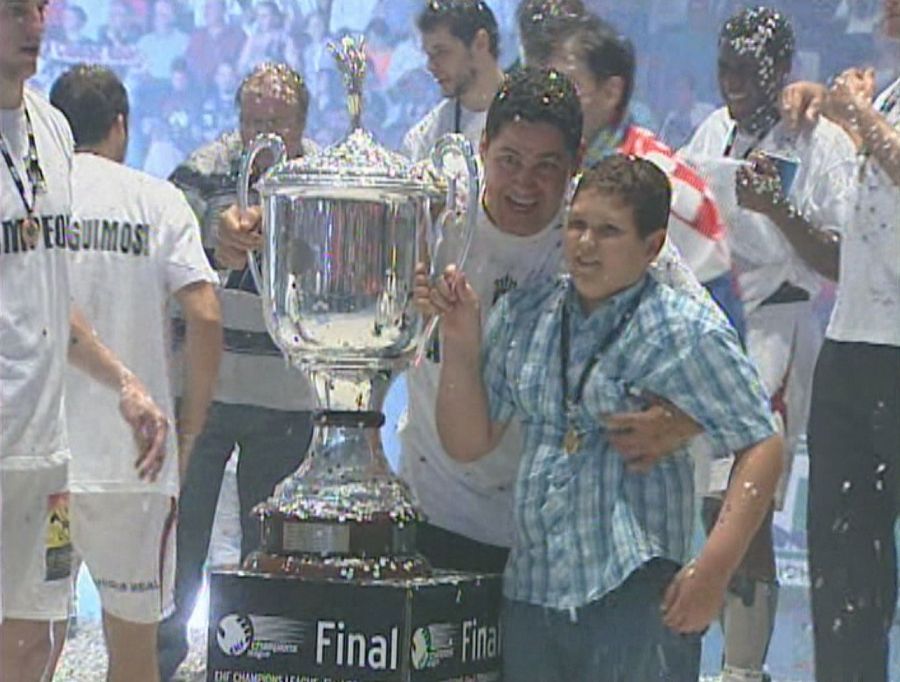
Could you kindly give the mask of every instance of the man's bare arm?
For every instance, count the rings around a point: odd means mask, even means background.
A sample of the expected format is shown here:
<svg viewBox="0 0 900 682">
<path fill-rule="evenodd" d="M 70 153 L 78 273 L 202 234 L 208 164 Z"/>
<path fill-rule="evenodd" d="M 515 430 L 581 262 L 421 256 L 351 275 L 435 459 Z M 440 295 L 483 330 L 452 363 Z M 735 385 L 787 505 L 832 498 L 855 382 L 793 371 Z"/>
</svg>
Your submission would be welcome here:
<svg viewBox="0 0 900 682">
<path fill-rule="evenodd" d="M 178 422 L 179 469 L 182 481 L 195 440 L 203 430 L 209 405 L 213 398 L 217 382 L 222 349 L 222 323 L 219 302 L 213 285 L 207 282 L 200 282 L 186 286 L 175 293 L 175 297 L 181 306 L 186 325 L 185 350 L 185 384 Z"/>
<path fill-rule="evenodd" d="M 118 392 L 120 399 L 120 411 L 133 430 L 139 453 L 136 465 L 141 479 L 155 480 L 163 466 L 165 455 L 165 442 L 168 426 L 165 416 L 152 399 L 147 390 L 136 376 L 128 370 L 109 348 L 102 343 L 79 309 L 73 308 L 70 317 L 70 342 L 68 352 L 69 362 L 96 380 Z"/>
</svg>

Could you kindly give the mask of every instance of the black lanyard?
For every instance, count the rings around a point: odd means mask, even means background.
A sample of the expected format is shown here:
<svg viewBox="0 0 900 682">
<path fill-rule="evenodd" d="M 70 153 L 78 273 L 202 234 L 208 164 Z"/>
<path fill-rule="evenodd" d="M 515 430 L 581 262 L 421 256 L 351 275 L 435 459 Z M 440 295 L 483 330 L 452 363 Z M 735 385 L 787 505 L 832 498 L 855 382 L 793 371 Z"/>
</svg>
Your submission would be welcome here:
<svg viewBox="0 0 900 682">
<path fill-rule="evenodd" d="M 27 108 L 24 111 L 28 149 L 26 174 L 32 187 L 32 193 L 31 202 L 28 201 L 27 194 L 24 182 L 16 167 L 7 143 L 0 133 L 0 150 L 17 190 L 28 217 L 33 219 L 37 195 L 45 190 L 45 179 L 39 163 L 35 138 L 31 121 Z"/>
<path fill-rule="evenodd" d="M 569 356 L 570 350 L 568 305 L 564 299 L 561 306 L 560 355 L 560 377 L 562 389 L 562 401 L 564 414 L 569 415 L 570 409 L 580 402 L 589 376 L 601 357 L 624 332 L 641 303 L 646 292 L 649 287 L 649 275 L 645 275 L 645 280 L 629 307 L 610 331 L 597 346 L 593 354 L 586 364 L 579 377 L 574 394 L 569 401 L 568 374 Z"/>
<path fill-rule="evenodd" d="M 460 99 L 457 97 L 455 100 L 454 121 L 453 133 L 461 133 L 461 124 L 462 108 Z"/>
<path fill-rule="evenodd" d="M 737 137 L 738 127 L 734 122 L 728 135 L 723 153 L 723 157 L 731 157 Z M 753 152 L 774 127 L 774 124 L 763 129 L 743 155 L 740 157 L 746 161 Z"/>
</svg>

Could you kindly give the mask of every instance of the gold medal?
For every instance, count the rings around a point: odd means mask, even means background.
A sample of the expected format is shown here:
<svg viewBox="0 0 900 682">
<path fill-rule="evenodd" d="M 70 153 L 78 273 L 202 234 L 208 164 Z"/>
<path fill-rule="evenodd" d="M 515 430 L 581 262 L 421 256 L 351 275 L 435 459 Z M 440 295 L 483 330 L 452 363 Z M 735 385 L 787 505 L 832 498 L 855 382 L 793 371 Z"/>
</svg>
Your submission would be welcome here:
<svg viewBox="0 0 900 682">
<path fill-rule="evenodd" d="M 566 432 L 564 437 L 563 444 L 566 454 L 571 455 L 575 454 L 580 449 L 581 441 L 581 437 L 572 425 Z"/>
<path fill-rule="evenodd" d="M 28 248 L 35 249 L 38 243 L 40 235 L 40 223 L 32 216 L 28 216 L 22 223 L 21 228 L 21 232 L 24 243 Z"/>
</svg>

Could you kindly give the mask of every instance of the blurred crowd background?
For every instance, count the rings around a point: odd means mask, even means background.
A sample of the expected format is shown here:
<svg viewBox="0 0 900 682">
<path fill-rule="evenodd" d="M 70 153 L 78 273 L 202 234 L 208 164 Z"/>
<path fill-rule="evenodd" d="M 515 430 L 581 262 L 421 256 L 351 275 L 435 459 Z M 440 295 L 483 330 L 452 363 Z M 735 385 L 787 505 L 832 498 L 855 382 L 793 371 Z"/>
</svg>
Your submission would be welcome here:
<svg viewBox="0 0 900 682">
<path fill-rule="evenodd" d="M 234 91 L 242 78 L 257 63 L 270 60 L 285 61 L 305 76 L 312 97 L 306 135 L 325 145 L 337 141 L 348 131 L 342 84 L 326 45 L 348 33 L 366 36 L 370 63 L 364 123 L 386 147 L 398 147 L 405 132 L 439 101 L 440 93 L 426 69 L 414 22 L 424 0 L 52 0 L 37 85 L 45 91 L 65 68 L 77 62 L 98 62 L 114 68 L 128 86 L 132 107 L 128 164 L 164 178 L 193 149 L 237 125 Z M 744 0 L 587 0 L 587 5 L 615 25 L 636 44 L 639 68 L 633 112 L 636 119 L 677 149 L 720 100 L 715 79 L 716 42 L 719 26 Z M 882 37 L 877 29 L 880 0 L 769 0 L 765 4 L 783 9 L 793 21 L 798 40 L 794 77 L 823 81 L 848 66 L 864 63 L 876 66 L 880 87 L 886 84 L 900 58 L 898 44 Z M 488 0 L 501 28 L 501 65 L 508 66 L 517 59 L 518 39 L 514 14 L 519 0 Z"/>
</svg>

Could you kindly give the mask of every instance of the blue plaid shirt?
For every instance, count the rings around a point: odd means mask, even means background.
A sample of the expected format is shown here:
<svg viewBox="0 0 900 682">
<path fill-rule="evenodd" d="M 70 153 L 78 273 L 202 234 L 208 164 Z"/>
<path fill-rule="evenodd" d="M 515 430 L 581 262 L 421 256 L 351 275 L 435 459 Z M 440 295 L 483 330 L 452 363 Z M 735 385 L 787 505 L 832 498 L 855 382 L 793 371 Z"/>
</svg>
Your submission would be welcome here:
<svg viewBox="0 0 900 682">
<path fill-rule="evenodd" d="M 667 398 L 702 425 L 718 453 L 742 450 L 776 433 L 765 390 L 732 329 L 719 314 L 649 277 L 608 300 L 586 317 L 566 276 L 549 284 L 510 292 L 492 309 L 485 333 L 483 377 L 493 421 L 504 422 L 518 416 L 523 425 L 525 444 L 515 492 L 515 541 L 504 578 L 504 595 L 510 599 L 560 609 L 573 609 L 591 603 L 622 584 L 629 574 L 653 557 L 665 557 L 681 563 L 688 561 L 693 536 L 694 504 L 692 459 L 685 448 L 665 457 L 648 474 L 631 474 L 607 441 L 599 416 L 638 408 L 643 391 Z M 562 447 L 568 425 L 562 397 L 560 346 L 561 305 L 569 306 L 571 357 L 567 368 L 570 395 L 597 346 L 641 296 L 631 319 L 592 369 L 573 419 L 583 434 L 579 451 L 569 456 Z"/>
</svg>

